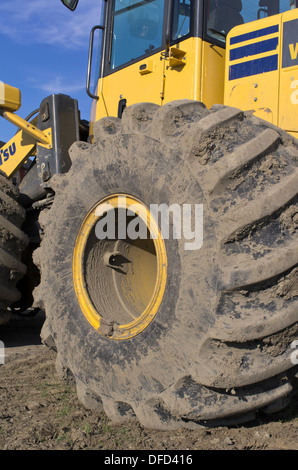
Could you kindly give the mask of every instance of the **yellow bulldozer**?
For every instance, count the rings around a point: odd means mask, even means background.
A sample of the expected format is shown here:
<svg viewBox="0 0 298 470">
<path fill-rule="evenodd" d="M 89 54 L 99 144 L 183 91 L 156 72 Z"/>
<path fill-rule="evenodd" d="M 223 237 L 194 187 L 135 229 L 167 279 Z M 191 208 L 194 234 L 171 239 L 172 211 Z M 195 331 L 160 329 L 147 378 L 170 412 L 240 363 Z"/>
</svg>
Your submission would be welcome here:
<svg viewBox="0 0 298 470">
<path fill-rule="evenodd" d="M 91 30 L 86 88 L 92 100 L 90 123 L 81 120 L 78 102 L 62 93 L 45 98 L 36 112 L 22 120 L 16 113 L 21 104 L 19 89 L 0 83 L 0 114 L 18 127 L 17 133 L 0 150 L 0 294 L 1 318 L 31 309 L 44 309 L 46 318 L 41 332 L 43 343 L 57 351 L 57 367 L 62 375 L 74 378 L 79 399 L 87 408 L 103 408 L 111 420 L 120 422 L 134 417 L 145 427 L 164 430 L 240 423 L 254 419 L 257 413 L 271 413 L 283 408 L 290 402 L 297 370 L 296 341 L 298 333 L 298 99 L 298 11 L 295 0 L 104 0 L 99 24 Z M 73 12 L 79 0 L 61 0 Z"/>
</svg>

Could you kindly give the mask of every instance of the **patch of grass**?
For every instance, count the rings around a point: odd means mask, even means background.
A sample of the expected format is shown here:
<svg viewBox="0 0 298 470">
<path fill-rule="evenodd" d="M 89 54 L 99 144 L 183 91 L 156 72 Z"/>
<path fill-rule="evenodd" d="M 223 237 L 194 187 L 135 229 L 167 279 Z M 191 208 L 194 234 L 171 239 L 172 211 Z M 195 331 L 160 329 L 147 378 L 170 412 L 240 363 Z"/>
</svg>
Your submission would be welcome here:
<svg viewBox="0 0 298 470">
<path fill-rule="evenodd" d="M 65 416 L 69 415 L 70 411 L 70 406 L 67 402 L 65 405 L 64 403 L 64 406 L 57 411 L 57 416 Z"/>
<path fill-rule="evenodd" d="M 91 428 L 89 424 L 87 423 L 85 423 L 84 426 L 84 431 L 86 435 L 86 436 L 90 436 Z"/>
<path fill-rule="evenodd" d="M 111 427 L 107 424 L 105 424 L 104 427 L 104 429 L 103 429 L 105 433 L 111 433 L 112 432 Z"/>
</svg>

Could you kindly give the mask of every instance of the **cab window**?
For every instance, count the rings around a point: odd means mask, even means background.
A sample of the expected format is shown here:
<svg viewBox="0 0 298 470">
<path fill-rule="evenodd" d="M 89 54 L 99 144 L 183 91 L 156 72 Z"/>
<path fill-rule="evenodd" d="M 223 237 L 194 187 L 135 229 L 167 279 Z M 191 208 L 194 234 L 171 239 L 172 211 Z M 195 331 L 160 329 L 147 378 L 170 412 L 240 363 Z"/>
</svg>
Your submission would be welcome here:
<svg viewBox="0 0 298 470">
<path fill-rule="evenodd" d="M 238 25 L 254 21 L 266 17 L 278 14 L 296 7 L 296 0 L 205 0 L 206 33 L 208 37 L 224 43 L 227 35 L 232 28 Z"/>
<path fill-rule="evenodd" d="M 173 13 L 172 40 L 174 41 L 178 40 L 183 37 L 188 35 L 190 33 L 191 21 L 191 0 L 175 0 L 174 3 Z"/>
<path fill-rule="evenodd" d="M 144 0 L 140 1 L 134 0 L 114 0 L 112 12 L 112 34 L 111 45 L 110 66 L 112 70 L 130 62 L 134 61 L 138 58 L 151 53 L 162 46 L 163 25 L 164 11 L 164 0 Z"/>
</svg>

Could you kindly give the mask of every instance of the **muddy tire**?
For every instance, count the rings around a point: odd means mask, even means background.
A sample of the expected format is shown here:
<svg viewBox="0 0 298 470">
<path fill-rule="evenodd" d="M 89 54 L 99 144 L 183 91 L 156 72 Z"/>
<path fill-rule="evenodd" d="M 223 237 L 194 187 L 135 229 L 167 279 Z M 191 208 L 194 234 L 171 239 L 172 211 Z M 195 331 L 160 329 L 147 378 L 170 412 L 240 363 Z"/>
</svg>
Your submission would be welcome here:
<svg viewBox="0 0 298 470">
<path fill-rule="evenodd" d="M 291 384 L 295 371 L 291 358 L 291 344 L 298 334 L 297 244 L 298 214 L 298 156 L 297 141 L 278 129 L 235 108 L 216 106 L 208 110 L 200 102 L 178 101 L 159 107 L 145 102 L 125 109 L 122 119 L 104 118 L 95 125 L 95 144 L 77 143 L 70 148 L 72 166 L 68 174 L 57 177 L 54 186 L 56 193 L 53 207 L 42 215 L 41 223 L 45 228 L 45 235 L 40 248 L 36 251 L 35 260 L 41 269 L 41 283 L 35 293 L 35 299 L 46 312 L 46 321 L 42 333 L 44 342 L 57 348 L 57 369 L 74 375 L 80 400 L 90 408 L 103 407 L 110 419 L 120 421 L 136 417 L 145 427 L 165 430 L 204 425 L 233 424 L 253 419 L 258 410 L 274 411 L 286 405 L 293 389 Z M 110 195 L 130 195 L 147 207 L 153 204 L 190 205 L 194 225 L 195 205 L 203 205 L 203 246 L 185 245 L 191 241 L 174 235 L 147 249 L 160 261 L 152 265 L 153 278 L 159 273 L 159 281 L 138 283 L 135 279 L 141 271 L 147 275 L 151 268 L 145 263 L 143 271 L 130 260 L 132 240 L 105 242 L 95 237 L 94 209 Z M 148 307 L 159 283 L 156 310 Z M 106 252 L 118 256 L 118 264 L 113 266 Z M 76 272 L 82 281 L 79 285 L 73 272 L 82 259 L 81 266 Z M 140 300 L 144 286 L 148 286 L 149 294 Z M 163 261 L 163 241 L 167 257 Z M 167 265 L 165 278 L 161 265 Z M 124 316 L 125 310 L 134 320 Z M 85 248 L 79 250 L 82 239 Z M 99 320 L 91 313 L 98 312 Z M 128 323 L 132 328 L 122 328 Z"/>
<path fill-rule="evenodd" d="M 0 324 L 6 323 L 10 317 L 8 307 L 12 305 L 20 299 L 21 295 L 17 287 L 18 281 L 23 277 L 26 272 L 26 267 L 22 261 L 22 255 L 28 243 L 28 238 L 21 228 L 26 216 L 24 208 L 18 204 L 18 190 L 6 177 L 1 171 L 0 173 Z"/>
</svg>

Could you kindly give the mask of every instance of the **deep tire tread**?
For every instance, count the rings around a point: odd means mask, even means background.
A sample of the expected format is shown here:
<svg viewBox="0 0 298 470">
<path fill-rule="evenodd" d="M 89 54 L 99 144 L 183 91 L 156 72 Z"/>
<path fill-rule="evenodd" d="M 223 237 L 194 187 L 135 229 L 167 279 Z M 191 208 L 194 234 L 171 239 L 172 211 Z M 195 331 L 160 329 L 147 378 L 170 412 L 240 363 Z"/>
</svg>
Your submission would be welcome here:
<svg viewBox="0 0 298 470">
<path fill-rule="evenodd" d="M 7 311 L 8 307 L 19 300 L 21 295 L 16 286 L 18 282 L 26 272 L 26 266 L 21 262 L 23 252 L 28 244 L 28 238 L 21 229 L 22 223 L 24 222 L 26 213 L 23 207 L 18 204 L 18 190 L 1 171 L 0 173 L 0 324 L 9 318 Z"/>
<path fill-rule="evenodd" d="M 143 425 L 157 429 L 173 429 L 226 422 L 230 424 L 252 419 L 256 412 L 277 403 L 292 390 L 291 381 L 294 373 L 290 358 L 290 344 L 298 332 L 297 296 L 295 280 L 298 261 L 295 250 L 297 243 L 296 227 L 287 236 L 285 241 L 278 243 L 271 254 L 271 241 L 265 236 L 267 227 L 275 220 L 276 237 L 282 234 L 284 218 L 297 199 L 297 141 L 281 131 L 235 108 L 215 106 L 209 111 L 201 103 L 184 100 L 158 107 L 144 102 L 126 109 L 121 120 L 107 117 L 95 125 L 95 139 L 99 145 L 111 138 L 111 142 L 129 135 L 144 136 L 163 143 L 174 150 L 179 146 L 184 147 L 185 164 L 196 178 L 205 195 L 205 200 L 218 242 L 217 294 L 213 306 L 211 325 L 198 353 L 201 366 L 196 372 L 183 370 L 178 380 L 167 389 L 142 402 L 117 398 L 98 393 L 98 401 L 112 419 L 121 421 L 123 417 L 118 409 L 129 410 L 127 419 L 134 415 Z M 60 180 L 61 195 L 78 170 L 83 151 L 92 152 L 93 146 L 85 147 L 75 143 L 70 152 L 73 163 L 70 173 Z M 46 310 L 50 303 L 47 297 L 47 285 L 49 273 L 44 257 L 40 253 L 38 257 L 43 272 L 41 285 L 36 292 L 36 300 L 44 301 Z M 249 173 L 250 177 L 256 170 L 260 181 L 259 167 L 263 168 L 263 183 L 252 187 L 243 176 Z M 46 327 L 55 337 L 57 330 L 52 312 L 46 320 Z M 47 224 L 56 227 L 55 203 L 47 215 Z M 46 253 L 52 241 L 46 233 L 42 246 L 42 254 Z M 67 289 L 73 289 L 70 284 L 59 293 L 63 298 L 67 298 Z M 72 369 L 71 359 L 64 358 L 68 368 Z M 256 242 L 253 246 L 249 240 L 252 235 Z M 90 386 L 90 393 L 96 394 L 94 386 Z M 95 162 L 89 171 L 97 171 Z M 176 318 L 183 324 L 184 319 Z"/>
</svg>

